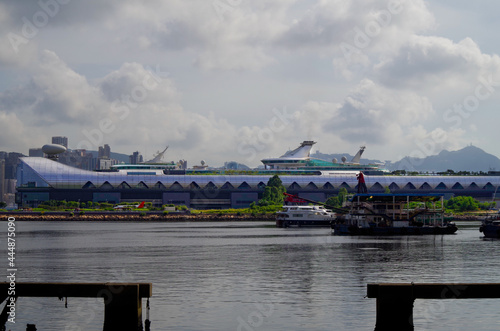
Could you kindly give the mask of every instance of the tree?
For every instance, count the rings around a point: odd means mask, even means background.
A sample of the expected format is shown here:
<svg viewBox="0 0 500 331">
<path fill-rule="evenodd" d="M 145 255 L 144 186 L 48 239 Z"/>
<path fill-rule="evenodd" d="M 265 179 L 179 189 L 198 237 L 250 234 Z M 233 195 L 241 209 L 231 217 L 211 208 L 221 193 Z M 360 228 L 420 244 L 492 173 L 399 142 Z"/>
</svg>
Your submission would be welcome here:
<svg viewBox="0 0 500 331">
<path fill-rule="evenodd" d="M 286 190 L 282 183 L 282 182 L 278 175 L 275 175 L 269 179 L 264 191 L 262 199 L 258 201 L 259 206 L 276 205 L 282 205 L 284 200 L 284 194 Z"/>
<path fill-rule="evenodd" d="M 343 187 L 339 190 L 339 191 L 338 195 L 329 197 L 325 202 L 325 203 L 327 206 L 336 207 L 341 207 L 343 204 L 348 193 L 347 189 Z"/>
<path fill-rule="evenodd" d="M 66 208 L 73 209 L 78 207 L 78 202 L 76 201 L 68 201 L 66 204 Z"/>
<path fill-rule="evenodd" d="M 325 201 L 325 205 L 326 205 L 330 207 L 339 207 L 341 206 L 339 202 L 339 197 L 337 196 L 331 196 Z"/>
<path fill-rule="evenodd" d="M 0 209 L 5 208 L 7 205 L 7 203 L 3 201 L 0 201 Z"/>
<path fill-rule="evenodd" d="M 341 206 L 343 205 L 348 194 L 348 192 L 346 188 L 342 187 L 339 191 L 338 196 L 339 205 Z"/>
<path fill-rule="evenodd" d="M 449 209 L 460 212 L 478 210 L 479 208 L 479 204 L 476 200 L 469 196 L 459 196 L 448 199 L 445 203 L 446 208 Z"/>
</svg>

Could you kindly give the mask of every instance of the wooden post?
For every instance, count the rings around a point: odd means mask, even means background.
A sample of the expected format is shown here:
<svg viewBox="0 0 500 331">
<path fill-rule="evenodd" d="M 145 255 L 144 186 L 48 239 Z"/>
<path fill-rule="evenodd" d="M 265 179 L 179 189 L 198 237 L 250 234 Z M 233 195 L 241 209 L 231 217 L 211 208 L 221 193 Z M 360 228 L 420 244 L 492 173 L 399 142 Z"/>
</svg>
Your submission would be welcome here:
<svg viewBox="0 0 500 331">
<path fill-rule="evenodd" d="M 367 297 L 377 299 L 376 331 L 395 330 L 414 330 L 413 323 L 413 303 L 415 299 L 468 299 L 491 298 L 500 298 L 500 283 L 456 283 L 412 284 L 397 283 L 395 284 L 368 284 L 367 289 Z"/>
<path fill-rule="evenodd" d="M 112 331 L 116 330 L 125 331 L 134 331 L 143 330 L 142 323 L 142 301 L 139 295 L 139 285 L 128 285 L 122 288 L 116 293 L 112 293 L 108 291 L 103 291 L 103 295 L 105 307 L 104 316 L 104 322 L 103 331 Z"/>
<path fill-rule="evenodd" d="M 149 298 L 152 294 L 152 285 L 149 283 L 45 283 L 27 283 L 17 282 L 15 290 L 15 297 L 74 297 L 103 298 L 105 309 L 103 331 L 110 331 L 118 330 L 122 331 L 133 331 L 142 330 L 142 298 Z M 10 283 L 0 283 L 0 299 L 5 297 Z"/>
<path fill-rule="evenodd" d="M 402 331 L 414 331 L 413 318 L 413 306 L 414 300 L 412 290 L 412 288 L 407 286 L 393 286 L 391 287 L 379 287 L 370 289 L 372 294 L 376 292 L 376 322 L 375 331 L 391 331 L 395 330 Z"/>
</svg>

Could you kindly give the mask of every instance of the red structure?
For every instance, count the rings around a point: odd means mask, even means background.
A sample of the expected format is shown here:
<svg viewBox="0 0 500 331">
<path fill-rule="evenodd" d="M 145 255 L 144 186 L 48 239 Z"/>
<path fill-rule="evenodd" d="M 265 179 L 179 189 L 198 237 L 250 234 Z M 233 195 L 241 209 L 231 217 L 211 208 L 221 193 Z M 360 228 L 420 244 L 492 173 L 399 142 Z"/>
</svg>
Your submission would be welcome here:
<svg viewBox="0 0 500 331">
<path fill-rule="evenodd" d="M 356 175 L 356 176 L 358 180 L 358 184 L 357 193 L 367 193 L 367 187 L 365 181 L 364 176 L 362 172 L 358 172 L 360 173 Z"/>
<path fill-rule="evenodd" d="M 305 204 L 308 202 L 304 200 L 299 198 L 298 196 L 286 193 L 282 193 L 287 197 L 284 200 L 286 204 Z"/>
</svg>

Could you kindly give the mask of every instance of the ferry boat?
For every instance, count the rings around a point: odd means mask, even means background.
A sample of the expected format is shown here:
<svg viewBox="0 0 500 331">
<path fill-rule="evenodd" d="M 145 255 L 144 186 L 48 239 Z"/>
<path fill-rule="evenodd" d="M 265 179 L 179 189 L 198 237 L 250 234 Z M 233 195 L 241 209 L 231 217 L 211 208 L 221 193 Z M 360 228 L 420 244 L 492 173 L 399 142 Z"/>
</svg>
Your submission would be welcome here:
<svg viewBox="0 0 500 331">
<path fill-rule="evenodd" d="M 324 206 L 316 205 L 284 205 L 282 210 L 276 213 L 276 227 L 285 228 L 293 226 L 301 227 L 304 226 L 331 226 L 331 222 L 335 220 L 336 214 L 330 210 L 326 209 Z"/>
<path fill-rule="evenodd" d="M 443 199 L 444 194 L 377 194 L 364 193 L 354 195 L 347 205 L 345 214 L 338 217 L 332 224 L 332 232 L 336 235 L 415 235 L 438 234 L 454 234 L 457 230 L 455 223 L 444 220 Z M 437 204 L 438 200 L 442 203 Z"/>
</svg>

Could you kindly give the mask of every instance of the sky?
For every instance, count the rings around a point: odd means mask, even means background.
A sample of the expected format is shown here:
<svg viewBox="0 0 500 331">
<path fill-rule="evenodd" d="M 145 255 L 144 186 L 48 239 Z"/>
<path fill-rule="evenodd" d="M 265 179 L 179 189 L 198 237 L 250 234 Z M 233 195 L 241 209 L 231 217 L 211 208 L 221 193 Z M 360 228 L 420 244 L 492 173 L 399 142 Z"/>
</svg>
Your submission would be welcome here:
<svg viewBox="0 0 500 331">
<path fill-rule="evenodd" d="M 500 100 L 500 45 L 497 41 L 499 1 L 343 0 L 60 0 L 14 1 L 1 0 L 0 8 L 0 150 L 28 154 L 28 150 L 51 142 L 51 136 L 67 136 L 70 149 L 84 148 L 92 150 L 109 143 L 112 152 L 130 154 L 138 150 L 147 160 L 168 145 L 164 161 L 188 160 L 190 166 L 204 161 L 210 166 L 221 166 L 226 161 L 235 161 L 257 167 L 263 158 L 280 156 L 305 140 L 316 140 L 315 149 L 323 153 L 356 153 L 360 146 L 366 146 L 364 158 L 397 161 L 405 156 L 422 157 L 438 154 L 442 149 L 457 150 L 472 144 L 498 157 L 500 112 L 495 109 Z"/>
</svg>

